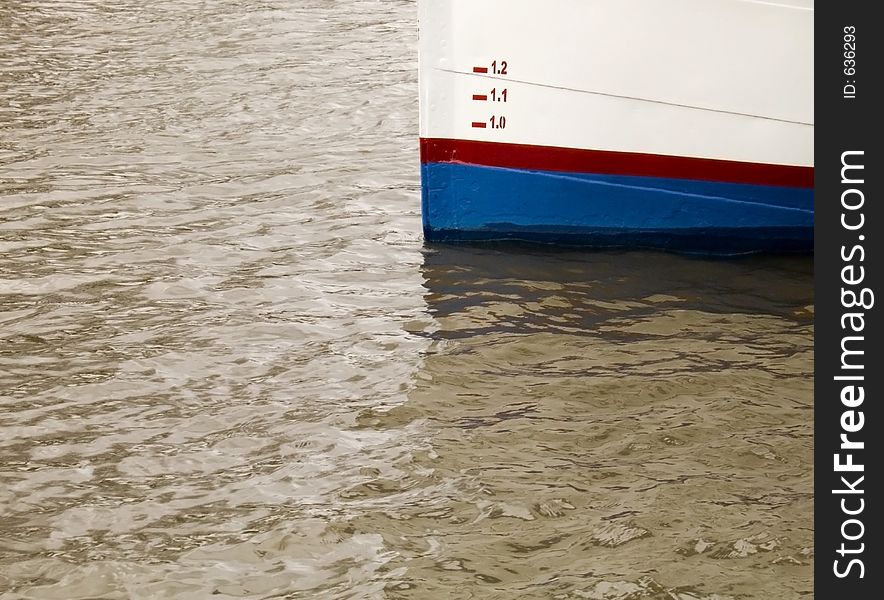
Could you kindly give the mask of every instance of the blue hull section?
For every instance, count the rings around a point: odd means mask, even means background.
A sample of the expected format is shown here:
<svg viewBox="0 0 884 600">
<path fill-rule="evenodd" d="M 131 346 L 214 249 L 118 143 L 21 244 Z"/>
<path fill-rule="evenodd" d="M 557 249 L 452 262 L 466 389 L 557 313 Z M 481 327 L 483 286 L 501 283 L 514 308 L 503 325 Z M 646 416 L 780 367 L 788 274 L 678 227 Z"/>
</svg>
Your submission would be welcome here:
<svg viewBox="0 0 884 600">
<path fill-rule="evenodd" d="M 597 247 L 644 247 L 713 254 L 733 254 L 755 252 L 808 252 L 813 250 L 813 189 L 634 176 L 579 174 L 432 162 L 422 164 L 422 200 L 424 232 L 427 241 L 486 241 L 509 240 Z"/>
</svg>

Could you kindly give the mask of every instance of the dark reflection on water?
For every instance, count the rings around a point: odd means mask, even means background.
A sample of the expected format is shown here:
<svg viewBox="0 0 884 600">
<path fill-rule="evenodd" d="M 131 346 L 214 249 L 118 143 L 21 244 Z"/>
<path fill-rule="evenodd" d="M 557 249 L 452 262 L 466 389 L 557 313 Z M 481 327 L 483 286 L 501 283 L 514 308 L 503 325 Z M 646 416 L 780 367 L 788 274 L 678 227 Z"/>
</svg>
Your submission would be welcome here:
<svg viewBox="0 0 884 600">
<path fill-rule="evenodd" d="M 455 246 L 433 245 L 426 252 L 423 267 L 429 293 L 426 297 L 432 313 L 437 317 L 472 311 L 502 303 L 520 307 L 518 314 L 510 314 L 506 320 L 487 319 L 486 326 L 526 332 L 530 330 L 567 331 L 600 334 L 598 327 L 613 318 L 636 319 L 650 316 L 665 308 L 722 313 L 764 314 L 777 317 L 796 318 L 812 316 L 812 292 L 813 260 L 806 256 L 750 257 L 738 260 L 710 260 L 647 252 L 583 252 L 522 245 Z"/>
<path fill-rule="evenodd" d="M 173 598 L 587 598 L 600 600 L 790 598 L 811 593 L 812 259 L 783 258 L 707 261 L 654 253 L 587 253 L 518 248 L 422 247 L 418 207 L 415 2 L 408 0 L 196 1 L 0 1 L 0 599 Z"/>
<path fill-rule="evenodd" d="M 793 597 L 811 592 L 812 260 L 808 258 L 756 258 L 739 261 L 706 261 L 653 253 L 577 253 L 510 248 L 494 249 L 434 247 L 427 251 L 423 267 L 433 343 L 406 404 L 363 421 L 373 427 L 396 426 L 411 419 L 426 421 L 429 449 L 412 470 L 425 475 L 430 492 L 418 506 L 388 510 L 387 519 L 369 519 L 405 539 L 425 539 L 406 561 L 405 584 L 437 593 L 474 586 L 505 596 L 504 590 L 519 597 L 642 598 Z"/>
</svg>

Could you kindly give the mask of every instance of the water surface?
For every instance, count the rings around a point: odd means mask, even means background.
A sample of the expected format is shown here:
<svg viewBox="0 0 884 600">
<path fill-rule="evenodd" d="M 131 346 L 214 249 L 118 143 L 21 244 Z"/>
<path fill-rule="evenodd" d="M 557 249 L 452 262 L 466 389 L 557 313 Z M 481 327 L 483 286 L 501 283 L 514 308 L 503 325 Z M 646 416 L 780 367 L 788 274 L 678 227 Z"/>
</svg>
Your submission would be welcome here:
<svg viewBox="0 0 884 600">
<path fill-rule="evenodd" d="M 420 230 L 417 145 L 416 12 L 413 0 L 190 1 L 0 0 L 0 599 L 289 598 L 695 600 L 810 597 L 812 565 L 812 260 L 803 257 L 710 261 L 653 253 L 589 253 L 506 247 L 424 247 Z"/>
</svg>

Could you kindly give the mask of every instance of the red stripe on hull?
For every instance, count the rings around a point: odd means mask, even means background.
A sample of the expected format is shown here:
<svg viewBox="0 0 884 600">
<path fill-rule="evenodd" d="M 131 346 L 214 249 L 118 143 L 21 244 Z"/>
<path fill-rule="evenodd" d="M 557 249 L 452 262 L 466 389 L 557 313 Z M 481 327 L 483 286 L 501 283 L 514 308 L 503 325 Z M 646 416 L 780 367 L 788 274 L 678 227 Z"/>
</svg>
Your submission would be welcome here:
<svg viewBox="0 0 884 600">
<path fill-rule="evenodd" d="M 448 162 L 517 169 L 632 176 L 640 176 L 805 188 L 813 187 L 814 167 L 808 167 L 638 153 L 577 149 L 559 147 L 433 138 L 421 138 L 421 163 Z"/>
</svg>

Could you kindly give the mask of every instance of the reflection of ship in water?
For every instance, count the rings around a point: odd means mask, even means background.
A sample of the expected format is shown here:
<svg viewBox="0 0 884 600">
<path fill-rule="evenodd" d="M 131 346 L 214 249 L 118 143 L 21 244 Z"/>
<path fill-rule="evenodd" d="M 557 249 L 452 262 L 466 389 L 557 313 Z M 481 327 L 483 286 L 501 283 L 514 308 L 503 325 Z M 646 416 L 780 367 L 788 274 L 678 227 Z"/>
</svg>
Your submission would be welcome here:
<svg viewBox="0 0 884 600">
<path fill-rule="evenodd" d="M 389 537 L 407 568 L 402 585 L 421 589 L 424 597 L 478 582 L 528 598 L 567 597 L 622 597 L 723 598 L 732 589 L 761 597 L 771 582 L 794 596 L 807 588 L 812 561 L 806 553 L 811 546 L 812 260 L 797 258 L 712 262 L 651 253 L 592 253 L 460 247 L 429 248 L 423 268 L 429 309 L 435 320 L 434 341 L 404 405 L 363 417 L 364 426 L 398 429 L 412 422 L 426 425 L 425 446 L 401 467 L 396 508 L 391 503 L 365 527 L 397 533 Z"/>
<path fill-rule="evenodd" d="M 672 313 L 738 314 L 790 318 L 806 321 L 811 316 L 813 259 L 793 256 L 748 258 L 734 261 L 710 261 L 652 252 L 599 253 L 512 246 L 494 247 L 448 246 L 438 245 L 426 251 L 423 269 L 429 307 L 441 327 L 438 336 L 455 337 L 493 330 L 527 333 L 544 331 L 586 335 L 619 336 L 630 330 L 624 327 Z"/>
</svg>

